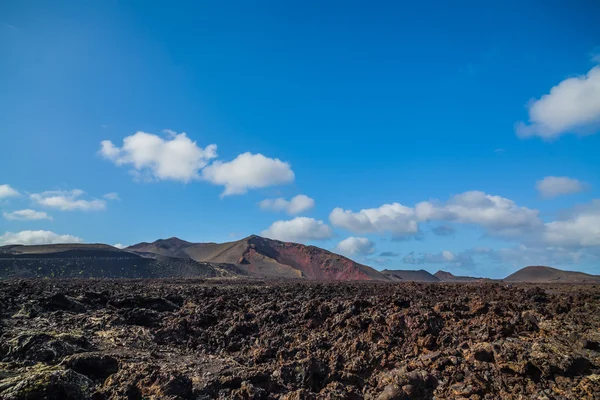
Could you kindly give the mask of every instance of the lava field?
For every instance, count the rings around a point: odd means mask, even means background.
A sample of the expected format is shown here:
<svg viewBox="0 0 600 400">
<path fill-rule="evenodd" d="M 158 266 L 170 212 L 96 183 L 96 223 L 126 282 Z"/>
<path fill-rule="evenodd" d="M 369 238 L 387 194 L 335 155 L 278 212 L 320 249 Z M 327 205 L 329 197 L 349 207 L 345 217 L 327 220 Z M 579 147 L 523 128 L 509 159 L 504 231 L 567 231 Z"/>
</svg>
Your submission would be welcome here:
<svg viewBox="0 0 600 400">
<path fill-rule="evenodd" d="M 341 399 L 600 399 L 600 285 L 505 285 L 500 283 L 466 284 L 266 282 L 235 280 L 45 280 L 0 280 L 0 399 Z"/>
</svg>

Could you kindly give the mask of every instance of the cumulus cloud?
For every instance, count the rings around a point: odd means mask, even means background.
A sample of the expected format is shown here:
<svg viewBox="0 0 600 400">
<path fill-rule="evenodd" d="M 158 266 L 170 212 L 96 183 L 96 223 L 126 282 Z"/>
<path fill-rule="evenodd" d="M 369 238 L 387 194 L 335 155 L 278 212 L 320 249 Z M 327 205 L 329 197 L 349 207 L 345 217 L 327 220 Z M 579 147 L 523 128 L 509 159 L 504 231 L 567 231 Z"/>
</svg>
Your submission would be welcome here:
<svg viewBox="0 0 600 400">
<path fill-rule="evenodd" d="M 57 234 L 51 231 L 39 230 L 35 231 L 31 230 L 16 232 L 18 233 L 7 232 L 0 236 L 0 245 L 18 244 L 27 245 L 57 244 L 60 243 L 80 243 L 84 240 L 74 235 L 63 235 Z"/>
<path fill-rule="evenodd" d="M 583 191 L 585 188 L 586 184 L 576 179 L 565 177 L 548 176 L 536 182 L 536 188 L 541 195 L 546 198 L 551 198 L 567 194 L 577 193 Z"/>
<path fill-rule="evenodd" d="M 314 207 L 315 203 L 314 199 L 311 198 L 303 194 L 301 194 L 294 197 L 289 200 L 282 198 L 270 199 L 266 199 L 259 202 L 260 209 L 274 211 L 276 212 L 283 211 L 293 215 L 301 213 L 310 209 Z"/>
<path fill-rule="evenodd" d="M 333 236 L 333 232 L 331 228 L 322 221 L 306 217 L 297 217 L 293 219 L 285 221 L 277 221 L 268 228 L 260 233 L 261 235 L 268 238 L 292 242 L 301 242 L 327 239 Z"/>
<path fill-rule="evenodd" d="M 576 207 L 567 214 L 566 218 L 559 220 L 546 223 L 543 238 L 545 244 L 550 245 L 573 248 L 600 247 L 600 199 L 596 199 L 591 202 L 583 206 Z"/>
<path fill-rule="evenodd" d="M 19 192 L 7 184 L 4 184 L 0 185 L 0 199 L 19 196 Z"/>
<path fill-rule="evenodd" d="M 595 66 L 587 74 L 566 79 L 550 89 L 549 93 L 544 95 L 539 99 L 531 101 L 528 106 L 529 116 L 529 123 L 519 122 L 516 126 L 517 135 L 524 138 L 536 136 L 549 140 L 554 139 L 564 134 L 571 133 L 587 134 L 595 133 L 600 125 L 600 66 Z"/>
<path fill-rule="evenodd" d="M 109 193 L 105 193 L 103 197 L 108 200 L 120 200 L 120 196 L 115 192 L 111 192 Z"/>
<path fill-rule="evenodd" d="M 399 255 L 400 254 L 395 252 L 389 251 L 384 251 L 379 254 L 380 257 L 398 257 Z"/>
<path fill-rule="evenodd" d="M 414 209 L 410 208 L 398 203 L 385 204 L 377 208 L 363 209 L 358 212 L 336 208 L 331 212 L 329 218 L 331 223 L 335 226 L 344 228 L 354 233 L 381 233 L 390 232 L 395 235 L 399 236 L 404 235 L 416 235 L 419 231 L 418 223 Z"/>
<path fill-rule="evenodd" d="M 245 193 L 250 189 L 263 188 L 276 185 L 290 183 L 296 178 L 291 168 L 290 164 L 277 159 L 269 158 L 261 154 L 253 154 L 248 152 L 239 155 L 233 160 L 229 162 L 216 161 L 202 170 L 202 178 L 214 184 L 226 186 L 221 196 L 225 196 Z"/>
<path fill-rule="evenodd" d="M 69 191 L 49 191 L 31 194 L 30 198 L 38 204 L 47 207 L 55 208 L 64 211 L 71 211 L 75 210 L 88 211 L 102 210 L 106 208 L 106 201 L 98 199 L 85 200 L 80 198 L 86 193 L 84 191 L 77 189 Z"/>
<path fill-rule="evenodd" d="M 351 256 L 358 255 L 368 255 L 374 253 L 375 249 L 375 244 L 367 238 L 361 237 L 349 237 L 339 242 L 335 248 L 335 251 L 342 254 Z"/>
<path fill-rule="evenodd" d="M 432 230 L 433 233 L 438 236 L 453 236 L 456 231 L 452 226 L 446 225 L 439 225 L 441 226 L 434 227 Z"/>
<path fill-rule="evenodd" d="M 363 209 L 358 212 L 336 208 L 330 213 L 330 221 L 335 226 L 344 228 L 354 233 L 391 233 L 396 240 L 405 237 L 411 237 L 420 238 L 419 222 L 434 221 L 444 221 L 482 226 L 488 233 L 507 236 L 516 235 L 539 228 L 543 224 L 538 216 L 540 211 L 519 206 L 512 200 L 478 191 L 469 191 L 454 196 L 445 203 L 438 201 L 425 201 L 417 204 L 414 208 L 405 206 L 399 203 L 385 204 L 378 208 Z M 434 233 L 440 235 L 453 233 L 453 228 L 445 226 L 441 228 L 434 228 Z"/>
<path fill-rule="evenodd" d="M 417 204 L 415 210 L 420 221 L 447 221 L 468 224 L 474 224 L 484 227 L 489 233 L 498 234 L 515 234 L 534 229 L 542 225 L 539 215 L 539 211 L 519 206 L 512 200 L 478 191 L 470 191 L 453 196 L 447 203 L 432 202 L 428 201 Z"/>
<path fill-rule="evenodd" d="M 185 182 L 200 178 L 199 171 L 207 165 L 209 161 L 217 156 L 217 147 L 214 143 L 204 148 L 200 147 L 184 133 L 169 133 L 167 138 L 163 138 L 157 135 L 140 131 L 124 138 L 122 147 L 118 147 L 108 140 L 101 141 L 100 155 L 119 166 L 131 165 L 134 176 L 143 179 L 170 180 Z"/>
<path fill-rule="evenodd" d="M 24 210 L 19 210 L 8 213 L 7 211 L 3 213 L 4 218 L 8 220 L 44 220 L 42 219 L 52 220 L 52 217 L 45 212 L 38 211 L 30 209 L 22 209 Z"/>
</svg>

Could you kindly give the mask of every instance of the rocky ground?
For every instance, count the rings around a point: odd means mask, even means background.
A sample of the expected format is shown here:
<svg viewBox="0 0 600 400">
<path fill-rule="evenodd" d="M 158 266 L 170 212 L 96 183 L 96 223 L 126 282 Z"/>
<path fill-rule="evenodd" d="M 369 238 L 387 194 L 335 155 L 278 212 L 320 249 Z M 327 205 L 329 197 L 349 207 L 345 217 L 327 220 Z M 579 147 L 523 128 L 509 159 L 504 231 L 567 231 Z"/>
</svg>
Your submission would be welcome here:
<svg viewBox="0 0 600 400">
<path fill-rule="evenodd" d="M 310 283 L 226 282 L 202 281 L 18 280 L 0 282 L 0 399 L 380 399 L 600 399 L 600 286 L 507 286 L 497 283 L 475 284 Z"/>
</svg>

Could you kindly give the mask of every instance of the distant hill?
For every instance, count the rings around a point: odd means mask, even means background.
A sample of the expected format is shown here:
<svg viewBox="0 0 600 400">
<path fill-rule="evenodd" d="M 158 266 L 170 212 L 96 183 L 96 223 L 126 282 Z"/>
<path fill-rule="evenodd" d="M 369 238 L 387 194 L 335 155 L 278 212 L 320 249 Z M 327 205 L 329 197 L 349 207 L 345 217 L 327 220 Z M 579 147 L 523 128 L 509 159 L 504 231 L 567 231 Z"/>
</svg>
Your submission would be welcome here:
<svg viewBox="0 0 600 400">
<path fill-rule="evenodd" d="M 38 277 L 69 278 L 137 278 L 182 277 L 215 277 L 245 275 L 243 271 L 232 265 L 206 263 L 202 263 L 189 259 L 168 257 L 155 254 L 144 256 L 102 244 L 55 244 L 53 245 L 35 245 L 31 246 L 13 245 L 0 247 L 0 277 L 13 277 L 17 278 Z"/>
<path fill-rule="evenodd" d="M 487 280 L 487 278 L 481 278 L 466 276 L 457 276 L 447 271 L 439 270 L 433 275 L 441 281 L 446 282 L 476 282 L 480 281 Z"/>
<path fill-rule="evenodd" d="M 237 241 L 222 243 L 192 243 L 175 237 L 137 244 L 124 249 L 102 244 L 0 245 L 0 278 L 52 277 L 57 278 L 161 278 L 176 277 L 181 278 L 244 277 L 323 280 L 367 280 L 399 282 L 468 282 L 486 281 L 489 279 L 454 275 L 442 269 L 433 275 L 425 270 L 387 270 L 379 271 L 345 257 L 318 247 L 274 240 L 254 235 Z M 531 266 L 524 268 L 505 278 L 504 282 L 559 283 L 571 283 L 600 282 L 600 275 L 592 275 L 579 272 L 566 271 L 544 266 Z"/>
<path fill-rule="evenodd" d="M 393 281 L 404 281 L 408 282 L 412 281 L 417 282 L 438 282 L 441 280 L 439 278 L 424 270 L 387 270 L 387 269 L 380 272 Z"/>
<path fill-rule="evenodd" d="M 193 244 L 193 243 L 185 241 L 175 237 L 172 237 L 168 239 L 160 239 L 150 243 L 144 242 L 128 247 L 127 250 L 144 253 L 151 253 L 174 257 L 188 257 L 181 250 Z"/>
<path fill-rule="evenodd" d="M 544 283 L 571 283 L 600 282 L 600 275 L 592 275 L 580 272 L 559 270 L 555 268 L 544 266 L 528 266 L 510 275 L 503 280 L 506 282 L 521 282 Z"/>
<path fill-rule="evenodd" d="M 174 238 L 169 239 L 166 245 L 157 242 L 135 245 L 125 249 L 136 253 L 145 252 L 156 252 L 165 255 L 188 258 L 200 262 L 221 263 L 234 264 L 248 274 L 256 277 L 301 278 L 321 280 L 388 280 L 385 276 L 372 268 L 355 262 L 342 256 L 317 247 L 274 240 L 253 235 L 238 241 L 223 243 L 192 243 L 188 245 L 181 245 L 184 241 Z M 171 251 L 165 251 L 169 246 Z"/>
<path fill-rule="evenodd" d="M 107 254 L 112 252 L 119 253 L 122 251 L 112 246 L 104 244 L 91 244 L 70 243 L 66 244 L 31 245 L 8 245 L 0 247 L 0 258 L 3 255 L 26 255 L 41 254 L 45 255 L 50 254 L 60 253 L 68 251 L 83 251 L 91 253 L 94 252 L 98 252 L 103 254 Z"/>
</svg>

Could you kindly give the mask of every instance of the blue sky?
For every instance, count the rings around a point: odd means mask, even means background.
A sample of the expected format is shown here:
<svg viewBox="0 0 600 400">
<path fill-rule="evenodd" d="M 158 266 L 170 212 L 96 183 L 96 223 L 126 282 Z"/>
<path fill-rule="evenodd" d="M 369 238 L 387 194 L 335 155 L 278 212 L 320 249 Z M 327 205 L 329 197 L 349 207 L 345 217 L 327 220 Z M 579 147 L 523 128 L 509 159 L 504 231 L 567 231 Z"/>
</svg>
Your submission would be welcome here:
<svg viewBox="0 0 600 400">
<path fill-rule="evenodd" d="M 311 244 L 341 252 L 376 268 L 445 269 L 454 273 L 500 277 L 529 264 L 543 264 L 600 274 L 600 66 L 600 5 L 592 1 L 471 2 L 414 4 L 405 2 L 261 2 L 255 3 L 145 2 L 5 1 L 0 4 L 0 136 L 0 243 L 34 243 L 73 240 L 125 245 L 173 236 L 192 241 L 228 241 L 254 233 Z"/>
</svg>

